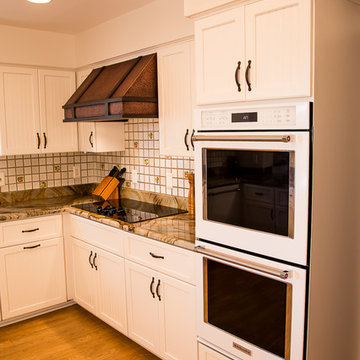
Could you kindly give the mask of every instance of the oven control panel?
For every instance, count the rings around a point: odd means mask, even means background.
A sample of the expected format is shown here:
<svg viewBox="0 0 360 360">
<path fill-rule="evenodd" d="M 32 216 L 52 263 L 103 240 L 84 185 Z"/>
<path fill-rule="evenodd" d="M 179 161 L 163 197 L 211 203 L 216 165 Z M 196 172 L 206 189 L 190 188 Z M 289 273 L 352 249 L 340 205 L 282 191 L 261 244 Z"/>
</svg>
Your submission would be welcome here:
<svg viewBox="0 0 360 360">
<path fill-rule="evenodd" d="M 195 115 L 196 125 L 199 130 L 217 130 L 221 131 L 232 130 L 268 130 L 309 129 L 310 123 L 310 103 L 302 103 L 300 104 L 277 106 L 261 106 L 250 108 L 207 109 L 197 109 Z"/>
</svg>

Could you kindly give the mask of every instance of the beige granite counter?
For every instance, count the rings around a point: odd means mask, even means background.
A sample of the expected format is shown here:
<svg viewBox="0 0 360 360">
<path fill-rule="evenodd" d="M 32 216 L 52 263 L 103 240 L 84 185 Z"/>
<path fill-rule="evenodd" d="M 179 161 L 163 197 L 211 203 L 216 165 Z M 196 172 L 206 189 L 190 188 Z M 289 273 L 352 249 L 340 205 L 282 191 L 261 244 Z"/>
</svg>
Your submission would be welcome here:
<svg viewBox="0 0 360 360">
<path fill-rule="evenodd" d="M 49 198 L 36 197 L 14 202 L 10 201 L 6 202 L 2 201 L 0 208 L 0 221 L 8 221 L 58 213 L 66 211 L 73 214 L 98 222 L 159 241 L 164 242 L 190 250 L 194 250 L 195 236 L 195 227 L 194 216 L 187 213 L 131 224 L 115 219 L 92 213 L 72 207 L 72 205 L 94 201 L 95 200 L 91 195 L 77 194 L 74 193 L 70 195 L 65 192 L 64 196 L 56 196 Z M 180 198 L 158 194 L 133 191 L 127 189 L 122 193 L 122 197 L 148 202 L 160 204 L 166 206 L 176 207 L 184 209 L 186 205 L 186 201 L 182 198 Z"/>
</svg>

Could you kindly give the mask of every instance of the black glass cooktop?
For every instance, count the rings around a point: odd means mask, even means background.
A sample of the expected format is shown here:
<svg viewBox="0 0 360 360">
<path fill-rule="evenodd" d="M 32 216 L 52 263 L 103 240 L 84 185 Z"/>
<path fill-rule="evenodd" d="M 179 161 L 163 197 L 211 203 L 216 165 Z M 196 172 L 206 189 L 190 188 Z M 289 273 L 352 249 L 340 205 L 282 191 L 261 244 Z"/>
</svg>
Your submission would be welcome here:
<svg viewBox="0 0 360 360">
<path fill-rule="evenodd" d="M 187 211 L 176 208 L 174 208 L 127 199 L 122 199 L 120 200 L 113 200 L 103 201 L 73 205 L 73 207 L 77 208 L 116 219 L 129 223 L 134 223 L 157 218 L 186 213 Z"/>
</svg>

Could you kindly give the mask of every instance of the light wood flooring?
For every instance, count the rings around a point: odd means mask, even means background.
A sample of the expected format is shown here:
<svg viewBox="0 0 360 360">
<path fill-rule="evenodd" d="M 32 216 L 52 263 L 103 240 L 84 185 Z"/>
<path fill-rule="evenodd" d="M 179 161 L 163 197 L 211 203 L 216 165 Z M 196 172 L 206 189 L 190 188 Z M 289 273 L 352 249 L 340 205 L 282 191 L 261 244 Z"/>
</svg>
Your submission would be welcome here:
<svg viewBox="0 0 360 360">
<path fill-rule="evenodd" d="M 73 306 L 63 309 L 15 324 L 0 328 L 0 360 L 109 360 L 160 360 L 158 358 L 89 313 L 78 306 Z"/>
</svg>

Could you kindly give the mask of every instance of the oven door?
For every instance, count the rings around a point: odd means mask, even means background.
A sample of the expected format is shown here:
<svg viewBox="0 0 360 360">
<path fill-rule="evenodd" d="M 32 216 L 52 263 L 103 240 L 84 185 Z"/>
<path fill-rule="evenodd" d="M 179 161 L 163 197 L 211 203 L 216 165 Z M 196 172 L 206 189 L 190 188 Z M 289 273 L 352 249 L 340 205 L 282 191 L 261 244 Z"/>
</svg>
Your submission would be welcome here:
<svg viewBox="0 0 360 360">
<path fill-rule="evenodd" d="M 195 165 L 196 236 L 214 243 L 303 265 L 307 265 L 308 223 L 309 150 L 309 132 L 262 132 L 229 134 L 223 133 L 205 135 L 201 134 L 196 136 Z"/>
<path fill-rule="evenodd" d="M 236 252 L 227 251 L 226 255 L 210 249 L 198 247 L 197 271 L 198 307 L 198 333 L 200 342 L 213 345 L 217 348 L 240 359 L 265 360 L 283 359 L 288 360 L 303 360 L 306 278 L 306 270 Z"/>
</svg>

